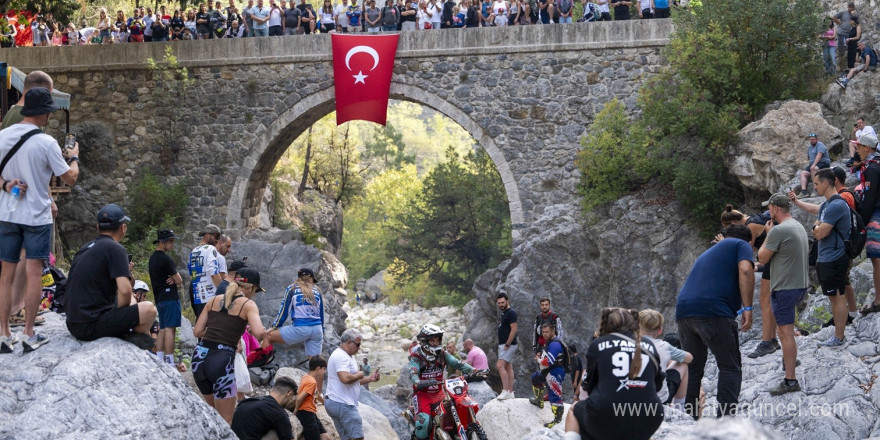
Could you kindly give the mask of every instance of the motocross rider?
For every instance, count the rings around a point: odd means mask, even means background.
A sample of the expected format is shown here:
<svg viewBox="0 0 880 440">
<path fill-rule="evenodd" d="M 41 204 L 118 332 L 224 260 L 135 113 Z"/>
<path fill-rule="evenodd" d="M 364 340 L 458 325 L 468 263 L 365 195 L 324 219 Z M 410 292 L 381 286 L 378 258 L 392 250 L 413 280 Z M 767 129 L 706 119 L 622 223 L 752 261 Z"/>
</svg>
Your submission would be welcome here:
<svg viewBox="0 0 880 440">
<path fill-rule="evenodd" d="M 427 439 L 429 435 L 429 429 L 432 406 L 445 398 L 441 388 L 447 364 L 467 374 L 473 373 L 474 368 L 443 350 L 442 345 L 443 330 L 436 326 L 428 324 L 422 327 L 417 337 L 418 344 L 413 346 L 410 350 L 409 358 L 410 376 L 413 386 L 413 407 L 417 413 L 415 419 L 415 437 L 419 439 Z"/>
<path fill-rule="evenodd" d="M 541 351 L 536 356 L 539 366 L 539 370 L 532 374 L 531 378 L 533 391 L 535 396 L 528 401 L 539 408 L 544 408 L 544 391 L 546 386 L 547 393 L 554 419 L 543 426 L 550 428 L 561 422 L 564 410 L 562 398 L 562 385 L 565 374 L 563 365 L 564 347 L 557 337 L 554 326 L 544 322 L 541 328 L 542 334 L 545 341 Z"/>
</svg>

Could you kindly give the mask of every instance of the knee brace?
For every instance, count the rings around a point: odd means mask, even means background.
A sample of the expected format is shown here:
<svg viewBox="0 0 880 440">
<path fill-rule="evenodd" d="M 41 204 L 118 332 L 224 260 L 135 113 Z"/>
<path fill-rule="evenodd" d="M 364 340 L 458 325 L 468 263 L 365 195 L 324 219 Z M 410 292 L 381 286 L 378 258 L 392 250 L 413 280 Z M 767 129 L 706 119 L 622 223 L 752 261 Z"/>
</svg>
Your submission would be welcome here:
<svg viewBox="0 0 880 440">
<path fill-rule="evenodd" d="M 420 439 L 427 439 L 429 434 L 428 433 L 430 422 L 430 418 L 429 414 L 425 413 L 417 413 L 415 421 L 415 435 Z"/>
</svg>

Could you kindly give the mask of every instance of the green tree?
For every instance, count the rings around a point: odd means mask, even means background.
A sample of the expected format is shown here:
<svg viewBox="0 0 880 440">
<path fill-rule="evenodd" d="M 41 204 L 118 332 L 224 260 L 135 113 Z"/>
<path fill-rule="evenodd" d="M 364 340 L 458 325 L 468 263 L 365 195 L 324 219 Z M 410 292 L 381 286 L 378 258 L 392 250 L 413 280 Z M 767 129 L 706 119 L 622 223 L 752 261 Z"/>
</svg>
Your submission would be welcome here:
<svg viewBox="0 0 880 440">
<path fill-rule="evenodd" d="M 140 273 L 147 273 L 148 258 L 154 247 L 152 243 L 158 229 L 172 229 L 176 231 L 182 231 L 185 223 L 184 216 L 189 203 L 185 181 L 170 186 L 148 170 L 142 170 L 134 184 L 127 190 L 125 211 L 132 220 L 129 224 L 124 244 L 133 257 L 136 269 Z"/>
<path fill-rule="evenodd" d="M 402 217 L 400 227 L 394 229 L 398 238 L 387 245 L 387 254 L 395 257 L 389 269 L 396 280 L 408 281 L 425 272 L 435 285 L 459 292 L 468 292 L 476 277 L 490 267 L 498 264 L 510 255 L 511 249 L 510 219 L 506 196 L 500 176 L 486 153 L 480 150 L 469 153 L 464 160 L 450 147 L 447 151 L 447 160 L 429 172 L 424 181 L 421 196 L 412 202 Z"/>
<path fill-rule="evenodd" d="M 377 173 L 390 169 L 396 169 L 406 164 L 415 164 L 415 156 L 411 155 L 405 153 L 406 144 L 403 141 L 403 134 L 399 131 L 390 123 L 383 126 L 374 127 L 373 138 L 365 142 L 364 148 L 363 159 L 365 162 L 376 161 L 376 164 L 371 163 L 371 168 Z"/>
</svg>

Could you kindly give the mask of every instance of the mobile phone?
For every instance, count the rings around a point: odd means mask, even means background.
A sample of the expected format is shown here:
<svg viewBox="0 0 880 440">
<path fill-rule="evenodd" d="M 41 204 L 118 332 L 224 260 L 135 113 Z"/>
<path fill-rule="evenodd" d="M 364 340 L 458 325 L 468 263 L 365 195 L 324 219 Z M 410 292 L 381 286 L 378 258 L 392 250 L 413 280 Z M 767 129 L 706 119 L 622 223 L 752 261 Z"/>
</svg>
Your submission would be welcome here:
<svg viewBox="0 0 880 440">
<path fill-rule="evenodd" d="M 74 133 L 69 133 L 66 135 L 65 142 L 65 148 L 69 150 L 74 148 L 76 144 L 76 134 Z"/>
<path fill-rule="evenodd" d="M 133 258 L 132 254 L 128 254 L 128 262 L 131 263 Z"/>
</svg>

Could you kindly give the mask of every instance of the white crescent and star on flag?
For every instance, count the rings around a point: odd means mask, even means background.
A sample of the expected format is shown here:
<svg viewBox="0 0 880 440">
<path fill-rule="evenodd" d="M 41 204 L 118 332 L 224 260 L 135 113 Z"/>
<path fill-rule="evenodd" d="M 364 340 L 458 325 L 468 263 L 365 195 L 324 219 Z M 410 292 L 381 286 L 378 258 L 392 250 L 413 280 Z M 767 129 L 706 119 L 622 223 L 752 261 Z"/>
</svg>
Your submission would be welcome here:
<svg viewBox="0 0 880 440">
<path fill-rule="evenodd" d="M 378 66 L 379 60 L 379 55 L 376 50 L 368 46 L 360 45 L 354 47 L 348 51 L 345 57 L 345 63 L 346 67 L 349 71 L 353 71 L 350 65 L 350 59 L 356 54 L 361 53 L 365 53 L 371 56 L 373 59 L 374 64 L 369 71 L 373 70 Z M 370 75 L 364 75 L 361 69 L 357 74 L 351 76 L 355 79 L 354 84 L 360 83 L 365 85 L 365 79 Z"/>
</svg>

